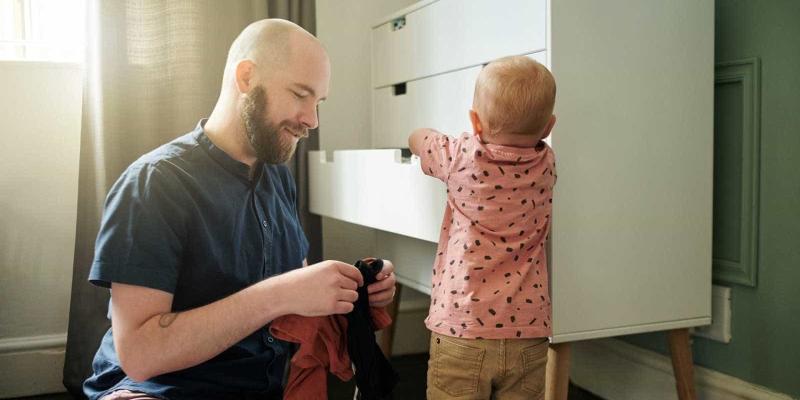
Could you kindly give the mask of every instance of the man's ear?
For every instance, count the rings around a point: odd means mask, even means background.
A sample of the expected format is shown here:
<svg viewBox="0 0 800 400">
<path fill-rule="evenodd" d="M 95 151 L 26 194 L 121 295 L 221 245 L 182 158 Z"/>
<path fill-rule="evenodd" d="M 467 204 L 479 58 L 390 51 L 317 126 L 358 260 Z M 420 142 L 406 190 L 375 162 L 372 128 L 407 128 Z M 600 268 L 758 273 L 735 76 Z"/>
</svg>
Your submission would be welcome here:
<svg viewBox="0 0 800 400">
<path fill-rule="evenodd" d="M 470 109 L 469 114 L 470 120 L 472 125 L 473 131 L 474 134 L 478 135 L 482 134 L 482 125 L 479 117 L 476 111 Z"/>
<path fill-rule="evenodd" d="M 552 114 L 547 124 L 542 132 L 542 136 L 541 136 L 540 140 L 547 138 L 550 134 L 554 126 L 556 121 L 556 116 Z"/>
<path fill-rule="evenodd" d="M 256 67 L 255 63 L 250 60 L 246 59 L 240 61 L 236 64 L 235 75 L 235 81 L 237 89 L 240 94 L 247 93 L 252 89 L 254 82 L 255 67 Z"/>
</svg>

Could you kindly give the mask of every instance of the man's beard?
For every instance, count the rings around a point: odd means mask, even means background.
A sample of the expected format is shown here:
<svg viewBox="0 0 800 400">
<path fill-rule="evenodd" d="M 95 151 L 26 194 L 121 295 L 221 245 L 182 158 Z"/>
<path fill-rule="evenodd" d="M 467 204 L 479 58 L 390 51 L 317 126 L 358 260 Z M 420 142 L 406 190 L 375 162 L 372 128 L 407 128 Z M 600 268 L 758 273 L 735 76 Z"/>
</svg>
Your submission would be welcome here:
<svg viewBox="0 0 800 400">
<path fill-rule="evenodd" d="M 259 85 L 245 96 L 241 114 L 244 122 L 247 138 L 254 150 L 258 159 L 269 164 L 281 164 L 290 160 L 295 151 L 297 142 L 283 137 L 280 129 L 285 128 L 296 134 L 302 132 L 301 137 L 307 136 L 307 129 L 287 121 L 276 124 L 267 118 L 267 101 L 264 87 Z"/>
</svg>

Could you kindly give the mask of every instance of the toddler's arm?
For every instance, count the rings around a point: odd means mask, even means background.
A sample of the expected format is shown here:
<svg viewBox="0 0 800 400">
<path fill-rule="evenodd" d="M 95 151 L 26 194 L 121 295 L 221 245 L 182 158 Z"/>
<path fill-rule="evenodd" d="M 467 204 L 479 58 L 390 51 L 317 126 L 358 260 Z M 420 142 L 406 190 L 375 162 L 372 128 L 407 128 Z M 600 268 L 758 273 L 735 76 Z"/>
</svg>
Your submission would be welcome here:
<svg viewBox="0 0 800 400">
<path fill-rule="evenodd" d="M 440 134 L 437 131 L 429 128 L 421 128 L 413 131 L 410 135 L 408 141 L 410 151 L 415 155 L 419 156 L 424 146 L 424 139 L 428 136 L 432 134 Z"/>
</svg>

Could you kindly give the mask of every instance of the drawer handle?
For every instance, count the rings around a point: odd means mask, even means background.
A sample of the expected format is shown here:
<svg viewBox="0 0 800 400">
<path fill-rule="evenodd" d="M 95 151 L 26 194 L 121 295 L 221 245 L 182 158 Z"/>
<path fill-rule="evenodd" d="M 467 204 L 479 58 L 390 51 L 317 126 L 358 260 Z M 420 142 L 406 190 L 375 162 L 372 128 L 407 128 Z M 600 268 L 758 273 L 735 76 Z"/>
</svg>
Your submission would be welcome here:
<svg viewBox="0 0 800 400">
<path fill-rule="evenodd" d="M 393 85 L 393 93 L 396 97 L 397 96 L 406 94 L 407 90 L 407 86 L 405 82 Z"/>
<path fill-rule="evenodd" d="M 405 16 L 403 16 L 392 20 L 392 31 L 396 31 L 402 29 L 403 29 L 406 24 L 406 20 Z"/>
</svg>

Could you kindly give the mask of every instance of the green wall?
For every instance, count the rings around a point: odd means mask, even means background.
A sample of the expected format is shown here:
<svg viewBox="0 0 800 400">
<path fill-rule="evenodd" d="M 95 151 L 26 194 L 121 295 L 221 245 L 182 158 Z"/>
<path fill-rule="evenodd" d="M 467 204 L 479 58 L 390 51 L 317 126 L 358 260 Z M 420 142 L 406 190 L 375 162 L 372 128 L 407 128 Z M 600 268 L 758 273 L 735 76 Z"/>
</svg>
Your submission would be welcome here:
<svg viewBox="0 0 800 400">
<path fill-rule="evenodd" d="M 757 274 L 754 286 L 732 283 L 715 269 L 715 283 L 731 287 L 732 321 L 732 342 L 725 344 L 697 337 L 693 345 L 694 360 L 697 364 L 800 399 L 800 0 L 717 0 L 715 8 L 715 59 L 718 64 L 735 60 L 757 58 L 760 63 L 760 93 L 755 93 L 752 103 L 760 105 L 760 151 L 757 146 L 754 158 L 759 161 L 749 182 L 758 182 L 754 191 L 741 184 L 743 174 L 748 177 L 747 159 L 748 147 L 742 145 L 741 136 L 759 132 L 742 126 L 734 114 L 741 111 L 742 92 L 731 86 L 717 84 L 715 94 L 715 227 L 714 258 L 740 253 L 741 247 L 748 247 L 738 234 L 747 218 L 739 219 L 742 215 L 753 216 L 754 226 L 746 232 L 753 235 L 751 250 L 756 252 L 753 264 Z M 656 333 L 624 337 L 626 342 L 667 354 L 666 335 Z M 742 204 L 737 193 L 747 195 L 757 194 L 753 209 L 740 214 L 735 210 Z"/>
</svg>

